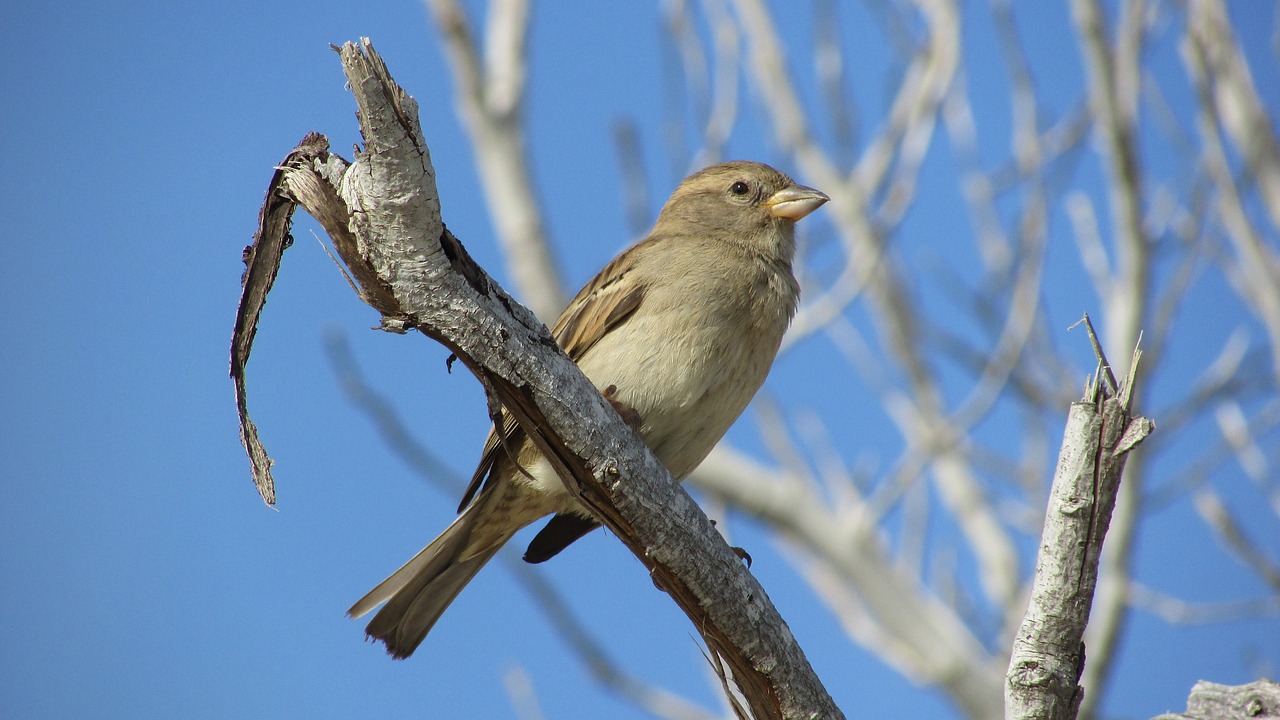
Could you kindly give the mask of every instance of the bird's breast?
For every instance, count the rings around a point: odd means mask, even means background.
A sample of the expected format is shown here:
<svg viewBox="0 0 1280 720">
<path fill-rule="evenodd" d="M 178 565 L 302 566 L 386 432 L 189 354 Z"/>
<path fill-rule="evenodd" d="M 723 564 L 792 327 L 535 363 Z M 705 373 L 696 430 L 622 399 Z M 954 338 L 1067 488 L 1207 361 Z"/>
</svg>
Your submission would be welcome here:
<svg viewBox="0 0 1280 720">
<path fill-rule="evenodd" d="M 645 297 L 645 306 L 594 346 L 578 363 L 597 387 L 617 386 L 617 400 L 635 409 L 642 419 L 641 436 L 676 479 L 683 479 L 702 461 L 746 407 L 767 376 L 794 306 L 794 283 L 789 276 L 775 279 L 763 272 L 750 280 L 750 292 L 714 282 L 693 283 L 677 292 L 654 293 Z"/>
</svg>

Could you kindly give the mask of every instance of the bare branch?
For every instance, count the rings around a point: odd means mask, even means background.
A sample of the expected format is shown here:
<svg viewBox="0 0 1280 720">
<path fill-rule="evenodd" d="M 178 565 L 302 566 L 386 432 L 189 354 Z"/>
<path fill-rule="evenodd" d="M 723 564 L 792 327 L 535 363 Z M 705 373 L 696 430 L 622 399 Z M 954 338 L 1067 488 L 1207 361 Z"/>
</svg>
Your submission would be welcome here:
<svg viewBox="0 0 1280 720">
<path fill-rule="evenodd" d="M 1278 594 L 1280 594 L 1280 563 L 1267 555 L 1259 544 L 1248 538 L 1225 505 L 1215 493 L 1203 489 L 1195 495 L 1195 507 L 1199 515 L 1215 532 L 1233 554 L 1262 579 Z"/>
<path fill-rule="evenodd" d="M 397 86 L 367 39 L 342 46 L 340 53 L 356 101 L 366 148 L 336 183 L 323 171 L 329 155 L 320 147 L 294 158 L 285 172 L 292 199 L 319 220 L 363 291 L 364 299 L 384 315 L 383 328 L 400 333 L 414 328 L 448 346 L 517 422 L 564 481 L 570 493 L 618 536 L 649 569 L 656 583 L 681 605 L 759 718 L 841 717 L 766 595 L 694 503 L 553 340 L 544 325 L 489 278 L 442 223 L 433 170 L 418 121 L 416 102 Z"/>
<path fill-rule="evenodd" d="M 1192 0 L 1187 3 L 1188 19 L 1188 42 L 1195 47 L 1206 72 L 1212 79 L 1211 107 L 1259 184 L 1264 204 L 1270 215 L 1273 226 L 1280 228 L 1280 146 L 1270 117 L 1254 86 L 1250 71 L 1229 23 L 1224 5 L 1220 0 Z"/>
<path fill-rule="evenodd" d="M 1134 607 L 1150 613 L 1171 624 L 1180 625 L 1197 625 L 1233 622 L 1264 617 L 1280 617 L 1280 595 L 1263 598 L 1214 602 L 1189 602 L 1158 592 L 1134 581 L 1129 588 L 1129 600 Z"/>
<path fill-rule="evenodd" d="M 1005 694 L 1005 717 L 1074 719 L 1083 698 L 1083 688 L 1078 685 L 1085 666 L 1083 637 L 1096 584 L 1103 544 L 1115 504 L 1127 452 L 1150 433 L 1154 425 L 1145 418 L 1130 416 L 1128 400 L 1133 383 L 1132 372 L 1116 396 L 1096 392 L 1097 386 L 1086 389 L 1085 400 L 1072 405 L 1055 476 L 1028 611 L 1013 645 Z"/>
<path fill-rule="evenodd" d="M 494 0 L 490 5 L 483 61 L 464 11 L 457 0 L 424 0 L 442 37 L 453 73 L 460 118 L 470 137 L 486 199 L 510 273 L 521 296 L 540 318 L 553 319 L 566 303 L 559 266 L 553 260 L 539 206 L 535 197 L 533 177 L 526 150 L 522 122 L 529 11 L 527 0 Z"/>
<path fill-rule="evenodd" d="M 1268 246 L 1246 214 L 1240 191 L 1231 171 L 1219 136 L 1218 125 L 1223 122 L 1239 126 L 1241 122 L 1235 104 L 1227 105 L 1225 118 L 1215 106 L 1214 82 L 1218 78 L 1210 74 L 1208 65 L 1211 57 L 1220 61 L 1217 70 L 1228 72 L 1228 84 L 1234 76 L 1232 69 L 1220 67 L 1225 62 L 1222 55 L 1231 51 L 1208 42 L 1231 43 L 1217 24 L 1222 18 L 1207 18 L 1209 2 L 1192 3 L 1200 11 L 1193 16 L 1199 20 L 1201 26 L 1191 28 L 1182 48 L 1184 59 L 1200 97 L 1196 124 L 1203 144 L 1204 162 L 1217 190 L 1218 212 L 1237 254 L 1234 277 L 1242 293 L 1267 329 L 1271 342 L 1274 372 L 1280 379 L 1280 257 Z M 1255 122 L 1250 127 L 1263 133 L 1266 139 L 1250 142 L 1248 148 L 1259 152 L 1258 162 L 1266 167 L 1268 149 L 1274 154 L 1278 152 L 1264 112 L 1261 127 Z M 1276 212 L 1280 214 L 1280 163 L 1275 168 Z M 1248 100 L 1237 78 L 1234 96 L 1248 108 Z"/>
</svg>

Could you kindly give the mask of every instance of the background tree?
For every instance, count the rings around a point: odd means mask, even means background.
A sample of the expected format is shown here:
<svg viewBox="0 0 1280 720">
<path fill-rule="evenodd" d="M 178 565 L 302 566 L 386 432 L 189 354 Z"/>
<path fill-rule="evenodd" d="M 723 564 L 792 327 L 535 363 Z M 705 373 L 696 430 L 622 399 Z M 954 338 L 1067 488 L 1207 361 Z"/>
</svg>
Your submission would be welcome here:
<svg viewBox="0 0 1280 720">
<path fill-rule="evenodd" d="M 1130 614 L 1136 607 L 1182 623 L 1276 610 L 1278 566 L 1268 548 L 1250 542 L 1218 495 L 1223 463 L 1236 462 L 1257 481 L 1258 498 L 1277 498 L 1265 447 L 1274 444 L 1280 355 L 1280 269 L 1275 230 L 1280 219 L 1280 158 L 1272 124 L 1224 4 L 1073 1 L 1061 31 L 1072 34 L 1083 76 L 1075 89 L 1042 89 L 1013 6 L 994 1 L 989 9 L 1008 95 L 975 109 L 969 85 L 984 51 L 964 43 L 960 6 L 946 2 L 873 3 L 861 12 L 829 2 L 813 4 L 811 49 L 786 50 L 780 36 L 796 14 L 755 0 L 666 4 L 670 95 L 664 150 L 675 169 L 723 160 L 741 125 L 758 123 L 781 163 L 833 195 L 829 230 L 810 235 L 805 260 L 807 300 L 787 345 L 851 403 L 825 411 L 779 400 L 764 431 L 773 456 L 763 460 L 726 443 L 694 476 L 694 484 L 729 510 L 753 516 L 782 538 L 797 569 L 852 639 L 919 683 L 937 684 L 971 717 L 994 717 L 1010 635 L 1026 606 L 1027 544 L 1037 539 L 1055 431 L 1078 388 L 1079 357 L 1052 318 L 1069 316 L 1070 301 L 1095 309 L 1112 352 L 1145 341 L 1155 380 L 1192 371 L 1200 378 L 1154 401 L 1167 432 L 1128 466 L 1089 633 L 1084 717 L 1097 712 Z M 521 121 L 525 91 L 528 9 L 525 2 L 492 2 L 479 33 L 456 2 L 427 2 L 451 65 L 459 113 L 470 136 L 494 223 L 520 293 L 549 318 L 564 297 L 560 276 L 543 264 L 548 256 Z M 1199 607 L 1149 587 L 1133 571 L 1141 517 L 1170 502 L 1192 502 L 1204 523 L 1270 587 L 1269 597 Z M 884 112 L 865 120 L 847 69 L 867 53 L 844 32 L 844 24 L 872 18 L 895 49 L 881 89 L 890 99 Z M 1197 361 L 1184 357 L 1173 327 L 1209 284 L 1227 281 L 1236 297 L 1212 296 L 1212 313 L 1237 327 L 1210 342 L 1218 356 Z M 898 452 L 882 469 L 850 470 L 847 463 L 869 414 L 895 427 Z M 971 224 L 945 234 L 913 231 L 913 214 L 930 212 L 925 192 L 964 202 Z M 645 187 L 643 154 L 634 121 L 623 119 L 616 136 L 624 189 Z M 1007 156 L 977 138 L 994 120 L 992 102 L 1007 104 Z M 1189 442 L 1199 448 L 1182 472 L 1172 477 L 1164 448 Z M 651 220 L 644 197 L 630 199 L 633 234 Z M 1164 55 L 1176 49 L 1182 73 L 1166 71 Z M 1047 282 L 1077 284 L 1077 292 L 1059 292 Z M 840 356 L 815 360 L 824 345 Z M 968 574 L 955 571 L 956 560 L 973 564 Z M 1200 427 L 1212 416 L 1217 438 Z"/>
</svg>

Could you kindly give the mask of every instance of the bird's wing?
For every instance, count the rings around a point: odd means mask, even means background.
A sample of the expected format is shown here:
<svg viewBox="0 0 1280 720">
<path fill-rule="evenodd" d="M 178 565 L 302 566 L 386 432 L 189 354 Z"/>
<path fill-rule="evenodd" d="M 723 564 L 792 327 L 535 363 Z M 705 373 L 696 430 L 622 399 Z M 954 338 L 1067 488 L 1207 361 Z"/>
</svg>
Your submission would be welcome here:
<svg viewBox="0 0 1280 720">
<path fill-rule="evenodd" d="M 632 252 L 615 259 L 591 280 L 570 303 L 552 328 L 552 332 L 557 341 L 575 363 L 593 346 L 624 320 L 635 312 L 643 299 L 645 288 L 630 272 L 635 266 L 633 253 L 641 249 L 633 248 Z"/>
<path fill-rule="evenodd" d="M 511 414 L 503 410 L 501 414 L 501 433 L 496 426 L 490 431 L 483 449 L 480 462 L 470 481 L 458 508 L 459 514 L 471 503 L 483 485 L 485 479 L 502 452 L 506 452 L 503 447 L 504 443 L 511 453 L 513 462 L 524 439 L 524 434 L 517 421 Z"/>
<path fill-rule="evenodd" d="M 634 312 L 642 303 L 645 287 L 628 272 L 634 267 L 633 258 L 623 262 L 624 253 L 599 272 L 576 296 L 561 315 L 552 329 L 552 334 L 571 359 L 577 362 L 595 344 Z M 491 430 L 484 446 L 479 464 L 465 492 L 459 507 L 459 512 L 466 508 L 479 492 L 498 458 L 506 452 L 516 453 L 524 439 L 524 434 L 514 417 L 504 411 L 502 415 L 501 428 Z"/>
</svg>

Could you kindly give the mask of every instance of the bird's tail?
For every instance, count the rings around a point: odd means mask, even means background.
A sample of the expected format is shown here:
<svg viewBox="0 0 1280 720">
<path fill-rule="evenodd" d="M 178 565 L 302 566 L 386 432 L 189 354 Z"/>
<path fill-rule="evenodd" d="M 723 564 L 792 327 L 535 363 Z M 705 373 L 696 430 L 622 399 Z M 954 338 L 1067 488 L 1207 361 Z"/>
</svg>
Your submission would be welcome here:
<svg viewBox="0 0 1280 720">
<path fill-rule="evenodd" d="M 449 605 L 472 578 L 496 553 L 514 533 L 485 522 L 490 516 L 483 501 L 491 498 L 481 497 L 426 547 L 352 606 L 347 613 L 352 618 L 361 617 L 385 601 L 385 605 L 366 626 L 367 635 L 385 643 L 388 653 L 400 660 L 412 654 Z"/>
</svg>

